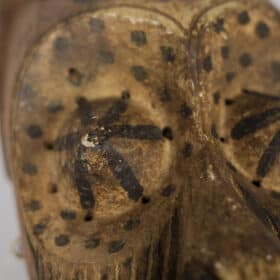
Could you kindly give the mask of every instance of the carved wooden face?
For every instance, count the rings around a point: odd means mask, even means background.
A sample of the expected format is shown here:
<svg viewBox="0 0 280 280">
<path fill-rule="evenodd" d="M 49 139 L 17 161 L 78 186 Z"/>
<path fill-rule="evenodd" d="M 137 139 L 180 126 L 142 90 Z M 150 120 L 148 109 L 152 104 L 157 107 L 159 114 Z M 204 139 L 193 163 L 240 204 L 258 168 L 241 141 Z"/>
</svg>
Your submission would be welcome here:
<svg viewBox="0 0 280 280">
<path fill-rule="evenodd" d="M 178 237 L 195 239 L 222 255 L 233 255 L 224 237 L 232 233 L 232 244 L 242 251 L 250 233 L 256 242 L 266 239 L 255 233 L 256 224 L 239 199 L 240 183 L 237 178 L 250 190 L 251 185 L 263 186 L 265 198 L 279 198 L 280 106 L 280 51 L 279 16 L 269 8 L 255 4 L 231 1 L 221 4 L 214 1 L 159 1 L 148 1 L 147 9 L 123 5 L 81 14 L 65 20 L 45 33 L 26 58 L 18 79 L 12 118 L 14 163 L 14 171 L 28 234 L 35 249 L 47 248 L 48 255 L 56 255 L 69 263 L 75 262 L 101 265 L 125 259 L 137 251 L 141 255 L 157 257 L 159 237 L 167 232 L 165 254 L 172 251 L 169 264 L 173 266 L 179 255 L 185 257 L 177 262 L 183 267 L 189 257 L 186 253 L 178 254 L 187 248 L 197 257 L 209 255 L 191 240 L 187 245 L 179 243 Z M 263 247 L 272 248 L 274 244 L 264 240 Z M 75 5 L 87 5 L 90 1 L 75 1 Z M 236 203 L 234 211 L 227 201 Z M 221 219 L 224 227 L 217 228 Z M 210 205 L 215 211 L 209 215 Z M 271 217 L 264 215 L 271 224 Z M 226 182 L 228 189 L 221 187 Z M 159 10 L 154 10 L 151 3 Z"/>
</svg>

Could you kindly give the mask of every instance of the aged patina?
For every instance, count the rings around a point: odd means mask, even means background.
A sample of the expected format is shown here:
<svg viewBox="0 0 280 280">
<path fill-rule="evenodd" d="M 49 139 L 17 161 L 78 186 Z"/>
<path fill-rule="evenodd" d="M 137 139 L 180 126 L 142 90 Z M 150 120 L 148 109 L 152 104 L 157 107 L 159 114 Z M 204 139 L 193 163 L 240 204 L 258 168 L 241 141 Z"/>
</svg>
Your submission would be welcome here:
<svg viewBox="0 0 280 280">
<path fill-rule="evenodd" d="M 2 131 L 9 173 L 15 185 L 31 279 L 91 280 L 100 279 L 149 279 L 240 280 L 245 279 L 280 280 L 280 53 L 280 15 L 267 1 L 171 0 L 67 0 L 29 1 L 14 15 L 7 42 L 3 88 Z"/>
</svg>

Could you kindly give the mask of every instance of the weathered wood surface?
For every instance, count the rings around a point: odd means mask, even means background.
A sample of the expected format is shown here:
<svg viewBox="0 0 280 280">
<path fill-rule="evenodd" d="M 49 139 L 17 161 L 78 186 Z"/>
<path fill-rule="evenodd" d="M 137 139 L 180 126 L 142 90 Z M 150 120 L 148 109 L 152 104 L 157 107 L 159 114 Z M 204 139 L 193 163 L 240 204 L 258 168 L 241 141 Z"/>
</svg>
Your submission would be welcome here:
<svg viewBox="0 0 280 280">
<path fill-rule="evenodd" d="M 280 32 L 280 16 L 266 1 L 220 1 L 146 0 L 141 2 L 132 0 L 77 0 L 51 1 L 31 1 L 11 11 L 2 49 L 5 68 L 1 85 L 2 97 L 2 129 L 8 169 L 15 186 L 31 279 L 145 279 L 280 280 L 279 210 L 280 202 Z"/>
</svg>

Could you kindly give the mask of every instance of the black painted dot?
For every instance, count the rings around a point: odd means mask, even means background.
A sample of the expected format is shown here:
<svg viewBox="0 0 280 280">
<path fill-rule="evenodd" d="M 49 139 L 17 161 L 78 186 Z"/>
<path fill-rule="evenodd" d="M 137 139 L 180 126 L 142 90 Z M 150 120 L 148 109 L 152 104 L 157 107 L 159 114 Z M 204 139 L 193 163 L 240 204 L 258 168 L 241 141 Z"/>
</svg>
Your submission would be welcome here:
<svg viewBox="0 0 280 280">
<path fill-rule="evenodd" d="M 44 233 L 45 229 L 46 229 L 46 225 L 44 224 L 36 224 L 33 228 L 33 234 L 37 236 L 38 236 Z"/>
<path fill-rule="evenodd" d="M 78 69 L 74 68 L 70 68 L 68 71 L 68 79 L 71 83 L 73 85 L 78 87 L 81 86 L 81 85 L 83 81 L 84 76 L 83 75 Z"/>
<path fill-rule="evenodd" d="M 270 29 L 269 27 L 265 22 L 261 21 L 256 25 L 256 32 L 257 36 L 261 39 L 263 39 L 267 38 L 270 34 Z"/>
<path fill-rule="evenodd" d="M 183 154 L 184 158 L 188 158 L 191 157 L 193 150 L 193 145 L 189 143 L 185 143 L 183 150 Z"/>
<path fill-rule="evenodd" d="M 253 180 L 252 183 L 252 184 L 258 188 L 259 188 L 263 185 L 261 185 L 261 181 L 257 180 Z"/>
<path fill-rule="evenodd" d="M 220 137 L 220 142 L 225 143 L 226 141 L 227 140 L 223 137 Z"/>
<path fill-rule="evenodd" d="M 64 110 L 64 106 L 60 103 L 62 102 L 57 101 L 56 102 L 52 102 L 48 104 L 47 109 L 49 113 L 57 113 Z"/>
<path fill-rule="evenodd" d="M 93 217 L 92 213 L 87 213 L 84 218 L 84 221 L 87 222 L 91 222 L 93 219 Z"/>
<path fill-rule="evenodd" d="M 220 97 L 220 93 L 219 92 L 215 92 L 213 95 L 213 99 L 215 104 L 217 105 L 219 103 Z"/>
<path fill-rule="evenodd" d="M 63 247 L 69 244 L 70 243 L 70 239 L 68 235 L 60 235 L 56 237 L 55 240 L 55 244 L 60 247 Z"/>
<path fill-rule="evenodd" d="M 189 118 L 192 114 L 192 109 L 185 103 L 183 103 L 180 108 L 180 115 L 184 118 Z"/>
<path fill-rule="evenodd" d="M 250 21 L 250 17 L 247 11 L 241 11 L 243 12 L 239 13 L 238 17 L 238 21 L 241 25 L 245 25 L 249 23 Z"/>
<path fill-rule="evenodd" d="M 176 186 L 171 184 L 172 185 L 169 185 L 163 189 L 161 195 L 165 197 L 170 197 L 176 190 Z"/>
<path fill-rule="evenodd" d="M 230 105 L 234 104 L 234 100 L 230 99 L 225 99 L 225 105 L 228 106 L 232 106 Z"/>
<path fill-rule="evenodd" d="M 169 88 L 166 86 L 160 90 L 159 91 L 159 96 L 161 101 L 163 102 L 167 102 L 171 100 L 171 96 Z"/>
<path fill-rule="evenodd" d="M 46 141 L 44 143 L 45 150 L 46 149 L 50 151 L 54 150 L 54 144 L 52 142 Z"/>
<path fill-rule="evenodd" d="M 226 80 L 229 84 L 230 83 L 235 79 L 236 75 L 236 73 L 234 72 L 229 72 L 227 73 L 226 74 Z"/>
<path fill-rule="evenodd" d="M 214 29 L 216 33 L 220 33 L 224 31 L 224 19 L 220 18 L 218 18 L 214 24 Z"/>
<path fill-rule="evenodd" d="M 211 55 L 207 55 L 204 59 L 203 63 L 203 67 L 206 72 L 211 72 L 213 69 L 213 67 Z"/>
<path fill-rule="evenodd" d="M 42 206 L 40 202 L 36 200 L 31 200 L 26 206 L 28 210 L 29 210 L 33 212 L 38 211 L 42 209 Z"/>
<path fill-rule="evenodd" d="M 35 164 L 29 163 L 27 163 L 23 165 L 22 170 L 25 174 L 32 176 L 35 176 L 38 172 L 37 166 Z"/>
<path fill-rule="evenodd" d="M 224 60 L 228 59 L 229 58 L 230 50 L 228 46 L 222 46 L 221 49 L 221 55 Z"/>
<path fill-rule="evenodd" d="M 147 40 L 146 33 L 144 31 L 136 30 L 131 32 L 131 41 L 137 45 L 138 46 L 142 46 L 147 44 Z"/>
<path fill-rule="evenodd" d="M 68 221 L 73 220 L 76 218 L 76 213 L 74 211 L 70 210 L 62 210 L 60 214 L 61 218 Z"/>
<path fill-rule="evenodd" d="M 106 64 L 113 64 L 115 60 L 114 55 L 111 51 L 109 51 L 101 50 L 99 53 L 99 59 L 101 63 Z"/>
<path fill-rule="evenodd" d="M 49 186 L 49 192 L 50 194 L 54 194 L 58 192 L 58 188 L 57 184 L 53 183 L 50 183 Z"/>
<path fill-rule="evenodd" d="M 245 68 L 249 67 L 252 63 L 252 58 L 250 54 L 249 53 L 245 53 L 241 55 L 239 59 L 239 62 L 242 67 Z"/>
<path fill-rule="evenodd" d="M 129 231 L 133 230 L 139 226 L 140 224 L 140 220 L 138 219 L 132 219 L 128 220 L 124 226 L 124 230 Z"/>
<path fill-rule="evenodd" d="M 149 203 L 151 199 L 147 196 L 143 196 L 141 202 L 142 200 L 142 204 L 148 204 Z"/>
<path fill-rule="evenodd" d="M 121 240 L 118 240 L 110 242 L 108 248 L 108 252 L 112 254 L 112 253 L 116 253 L 120 251 L 125 245 L 125 242 Z"/>
<path fill-rule="evenodd" d="M 36 139 L 41 137 L 43 133 L 43 132 L 39 125 L 33 124 L 29 125 L 26 129 L 26 131 L 29 137 L 33 139 Z"/>
<path fill-rule="evenodd" d="M 91 18 L 89 21 L 90 30 L 94 32 L 99 32 L 104 30 L 105 28 L 105 24 L 103 20 L 96 18 Z"/>
<path fill-rule="evenodd" d="M 169 46 L 161 46 L 160 48 L 162 56 L 162 59 L 166 62 L 171 62 L 171 63 L 175 61 L 176 57 L 175 52 L 173 48 Z"/>
<path fill-rule="evenodd" d="M 91 237 L 85 241 L 85 247 L 86 249 L 90 249 L 91 250 L 96 248 L 100 245 L 101 241 L 100 239 L 93 236 Z"/>
<path fill-rule="evenodd" d="M 124 90 L 126 91 L 123 91 L 121 96 L 123 100 L 127 100 L 130 99 L 131 95 L 129 91 L 128 90 Z"/>
<path fill-rule="evenodd" d="M 168 139 L 169 140 L 173 140 L 173 132 L 171 128 L 169 127 L 165 127 L 162 132 L 163 137 Z"/>
<path fill-rule="evenodd" d="M 69 40 L 67 38 L 63 37 L 59 37 L 55 39 L 54 45 L 55 49 L 59 51 L 65 51 L 69 46 Z"/>
<path fill-rule="evenodd" d="M 137 81 L 141 82 L 145 81 L 148 77 L 148 73 L 147 72 L 144 68 L 145 67 L 139 66 L 132 66 L 131 69 L 131 71 Z"/>
</svg>

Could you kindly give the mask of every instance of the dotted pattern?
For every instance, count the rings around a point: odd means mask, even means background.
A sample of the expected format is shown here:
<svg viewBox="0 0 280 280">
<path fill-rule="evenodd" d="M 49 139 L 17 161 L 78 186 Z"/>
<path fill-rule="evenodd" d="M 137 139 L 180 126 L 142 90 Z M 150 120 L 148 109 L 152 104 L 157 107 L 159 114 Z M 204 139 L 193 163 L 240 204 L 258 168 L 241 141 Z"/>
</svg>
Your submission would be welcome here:
<svg viewBox="0 0 280 280">
<path fill-rule="evenodd" d="M 271 19 L 260 18 L 260 14 L 255 11 L 244 10 L 239 12 L 235 12 L 223 18 L 219 17 L 214 21 L 212 32 L 217 34 L 211 50 L 204 50 L 204 57 L 201 63 L 201 67 L 206 78 L 201 79 L 211 80 L 210 84 L 214 84 L 215 89 L 206 89 L 213 92 L 213 103 L 220 112 L 225 112 L 226 121 L 223 128 L 221 119 L 214 120 L 211 129 L 212 137 L 219 139 L 226 154 L 232 162 L 230 163 L 231 169 L 238 170 L 249 179 L 250 183 L 259 188 L 263 187 L 280 191 L 279 180 L 275 176 L 279 163 L 280 150 L 277 146 L 279 134 L 280 108 L 278 92 L 279 92 L 279 79 L 275 78 L 279 70 L 277 66 L 280 59 L 275 48 L 270 55 L 266 55 L 262 58 L 259 54 L 265 54 L 269 46 L 275 44 L 279 39 L 277 34 L 273 34 L 271 30 Z M 233 33 L 231 27 L 239 23 L 239 28 Z M 225 77 L 225 84 L 220 83 L 223 74 Z M 263 88 L 263 84 L 269 84 L 269 88 Z M 245 163 L 248 167 L 242 166 L 241 162 Z M 249 33 L 252 29 L 254 33 Z M 220 61 L 222 66 L 218 66 Z"/>
<path fill-rule="evenodd" d="M 171 176 L 158 190 L 151 192 L 145 184 L 148 180 L 138 176 L 146 172 L 137 169 L 137 158 L 131 158 L 121 142 L 126 143 L 134 140 L 135 145 L 153 150 L 157 153 L 162 152 L 162 147 L 170 147 L 179 151 L 183 161 L 192 156 L 193 148 L 192 143 L 185 143 L 178 136 L 178 130 L 187 127 L 192 120 L 193 111 L 190 105 L 180 97 L 178 89 L 174 88 L 173 79 L 166 78 L 170 68 L 175 69 L 183 55 L 176 52 L 179 42 L 169 39 L 161 25 L 158 31 L 156 26 L 150 35 L 150 25 L 145 23 L 136 30 L 133 24 L 124 35 L 125 43 L 132 53 L 132 57 L 125 69 L 129 85 L 116 86 L 113 97 L 109 95 L 94 97 L 90 87 L 95 91 L 95 83 L 100 83 L 102 76 L 114 71 L 123 63 L 120 59 L 120 50 L 109 31 L 112 25 L 111 20 L 89 16 L 86 21 L 90 36 L 97 36 L 102 44 L 101 48 L 96 42 L 96 56 L 91 58 L 93 64 L 87 69 L 73 61 L 67 63 L 67 53 L 80 52 L 82 48 L 85 53 L 91 49 L 79 44 L 65 32 L 58 32 L 46 44 L 52 43 L 52 53 L 48 59 L 54 59 L 43 74 L 33 72 L 33 65 L 40 64 L 41 59 L 40 52 L 44 52 L 44 44 L 40 46 L 30 66 L 25 70 L 28 74 L 23 78 L 18 97 L 20 102 L 29 102 L 29 107 L 20 108 L 19 113 L 25 129 L 24 135 L 16 128 L 15 133 L 18 143 L 25 143 L 29 147 L 33 146 L 36 151 L 27 158 L 25 151 L 21 149 L 22 158 L 19 162 L 23 181 L 32 186 L 32 193 L 23 187 L 22 200 L 29 199 L 25 210 L 38 214 L 28 216 L 32 225 L 32 233 L 41 242 L 50 242 L 56 250 L 85 249 L 85 256 L 93 256 L 101 251 L 111 255 L 116 255 L 128 247 L 127 236 L 133 232 L 142 231 L 147 219 L 138 211 L 117 222 L 118 234 L 111 233 L 113 225 L 108 224 L 104 234 L 94 228 L 98 221 L 96 210 L 101 204 L 99 197 L 101 190 L 97 183 L 104 175 L 93 170 L 107 166 L 107 175 L 114 184 L 118 183 L 118 189 L 127 202 L 144 212 L 158 203 L 169 203 L 173 201 L 181 187 Z M 150 115 L 163 114 L 168 109 L 168 118 L 164 118 L 157 124 L 140 116 L 135 105 L 140 97 L 143 91 L 154 112 Z M 41 84 L 32 84 L 28 79 L 28 75 L 39 75 L 36 79 L 44 81 L 48 75 L 60 80 L 54 80 L 54 86 L 65 89 L 55 96 L 49 90 L 39 89 Z M 40 160 L 40 154 L 54 164 L 54 171 L 65 175 L 63 180 L 49 174 L 46 188 L 39 193 L 39 178 L 50 171 L 43 169 L 46 165 Z M 153 48 L 153 58 L 162 70 L 161 74 L 155 73 L 155 69 L 149 67 L 150 46 L 154 43 L 155 31 L 160 33 L 157 49 Z M 73 194 L 71 200 L 55 206 L 55 211 L 48 216 L 48 208 L 58 200 L 69 199 L 66 191 Z M 81 237 L 75 234 L 77 224 L 86 229 L 86 233 Z M 119 203 L 113 201 L 114 193 L 110 194 L 110 186 L 104 186 L 109 189 L 104 191 L 111 203 Z M 58 126 L 63 118 L 66 123 L 62 128 Z M 60 64 L 59 68 L 52 67 L 52 63 Z M 38 111 L 37 115 L 30 115 L 30 111 Z M 62 68 L 63 73 L 53 74 Z M 140 53 L 144 58 L 137 59 Z M 147 170 L 150 165 L 147 158 Z M 167 80 L 162 83 L 163 76 Z M 36 199 L 30 197 L 31 193 Z M 107 237 L 106 230 L 110 232 Z"/>
</svg>

